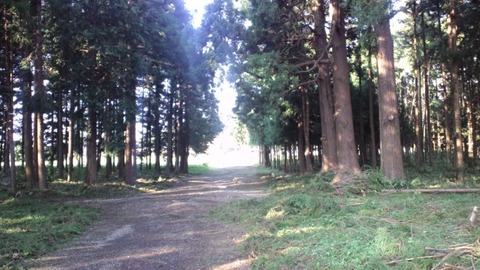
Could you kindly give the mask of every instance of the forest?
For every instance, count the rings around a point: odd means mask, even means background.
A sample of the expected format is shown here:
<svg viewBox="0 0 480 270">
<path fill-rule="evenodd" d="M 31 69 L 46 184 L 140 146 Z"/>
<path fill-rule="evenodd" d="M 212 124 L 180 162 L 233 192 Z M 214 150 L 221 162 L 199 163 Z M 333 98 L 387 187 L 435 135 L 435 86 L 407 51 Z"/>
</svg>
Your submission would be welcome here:
<svg viewBox="0 0 480 270">
<path fill-rule="evenodd" d="M 196 234 L 230 246 L 241 245 L 252 269 L 475 269 L 480 267 L 479 217 L 478 213 L 480 88 L 480 1 L 468 0 L 209 0 L 201 23 L 196 25 L 185 0 L 0 0 L 0 269 L 24 269 L 58 249 L 90 228 L 88 235 L 102 227 L 92 223 L 101 218 L 106 229 L 93 237 L 109 242 L 97 250 L 90 241 L 76 242 L 72 247 L 88 246 L 83 252 L 108 252 L 109 259 L 120 259 L 126 263 L 159 263 L 178 255 L 176 267 L 188 264 L 184 254 L 212 264 L 212 258 L 201 257 L 204 248 L 216 246 L 192 237 Z M 191 162 L 194 155 L 206 152 L 224 128 L 217 95 L 219 81 L 227 82 L 236 90 L 235 125 L 230 134 L 240 143 L 258 146 L 259 167 L 240 167 L 215 170 L 204 164 L 197 167 Z M 72 257 L 65 257 L 68 266 L 73 257 L 86 263 L 111 263 L 106 259 L 84 262 L 88 257 L 74 249 Z M 187 244 L 190 254 L 180 248 L 158 253 L 167 244 Z M 246 235 L 229 237 L 233 227 L 245 229 Z M 111 247 L 121 247 L 125 253 L 112 252 Z M 129 244 L 111 244 L 117 240 L 127 240 Z M 153 250 L 144 251 L 147 240 Z"/>
<path fill-rule="evenodd" d="M 14 0 L 1 2 L 1 59 L 0 63 L 1 83 L 1 161 L 4 180 L 13 194 L 20 188 L 46 190 L 50 179 L 82 180 L 90 187 L 97 183 L 100 166 L 105 166 L 101 176 L 109 179 L 114 174 L 128 184 L 134 184 L 138 160 L 159 174 L 163 165 L 166 174 L 187 173 L 190 150 L 200 154 L 223 128 L 218 116 L 218 108 L 212 85 L 218 64 L 212 52 L 203 50 L 208 35 L 190 24 L 191 17 L 182 1 L 112 1 Z M 84 172 L 74 176 L 75 169 Z M 159 163 L 165 158 L 166 164 Z"/>
<path fill-rule="evenodd" d="M 71 180 L 75 165 L 85 172 L 84 180 L 87 185 L 96 185 L 100 167 L 104 166 L 107 180 L 114 173 L 127 184 L 134 184 L 138 161 L 160 173 L 164 158 L 166 174 L 187 172 L 189 152 L 202 153 L 222 129 L 213 85 L 215 76 L 221 67 L 229 67 L 227 76 L 238 94 L 234 110 L 238 119 L 237 138 L 249 134 L 251 144 L 260 145 L 262 165 L 294 172 L 337 171 L 336 182 L 348 179 L 344 174 L 358 174 L 365 168 L 378 168 L 390 180 L 405 178 L 404 166 L 414 167 L 417 171 L 440 164 L 453 174 L 456 181 L 462 182 L 469 168 L 475 169 L 478 155 L 478 97 L 479 79 L 477 1 L 321 1 L 215 1 L 206 7 L 206 14 L 200 27 L 194 28 L 183 2 L 174 0 L 102 1 L 2 1 L 1 57 L 2 100 L 0 154 L 4 182 L 14 194 L 20 182 L 26 188 L 48 189 L 48 179 L 57 178 Z M 395 35 L 392 35 L 390 20 L 398 14 L 404 15 L 395 20 Z"/>
<path fill-rule="evenodd" d="M 212 43 L 217 51 L 231 48 L 230 64 L 231 76 L 238 94 L 235 110 L 239 120 L 250 133 L 252 142 L 262 147 L 262 164 L 290 172 L 312 173 L 319 170 L 338 172 L 335 181 L 349 180 L 343 174 L 357 174 L 363 169 L 379 169 L 388 180 L 404 179 L 406 166 L 418 172 L 440 167 L 447 173 L 442 176 L 463 183 L 467 171 L 474 172 L 477 165 L 478 153 L 479 52 L 478 19 L 480 8 L 478 1 L 361 1 L 304 1 L 296 0 L 274 1 L 252 1 L 241 2 L 215 1 L 209 8 L 204 24 L 210 33 L 217 33 L 215 25 L 221 24 L 224 32 L 212 35 Z"/>
</svg>

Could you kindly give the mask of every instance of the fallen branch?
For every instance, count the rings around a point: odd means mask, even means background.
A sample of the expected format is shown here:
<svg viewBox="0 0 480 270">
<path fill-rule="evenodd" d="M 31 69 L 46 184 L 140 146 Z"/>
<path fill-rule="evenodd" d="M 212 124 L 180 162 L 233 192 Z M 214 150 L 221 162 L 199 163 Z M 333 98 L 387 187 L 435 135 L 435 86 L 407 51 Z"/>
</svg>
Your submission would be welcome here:
<svg viewBox="0 0 480 270">
<path fill-rule="evenodd" d="M 458 245 L 448 248 L 435 248 L 425 247 L 425 250 L 434 254 L 430 256 L 437 256 L 443 258 L 431 269 L 442 269 L 439 267 L 445 266 L 448 259 L 449 259 L 453 256 L 461 256 L 465 255 L 478 256 L 480 248 L 480 244 L 477 240 L 475 243 L 462 245 Z M 457 269 L 457 267 L 453 268 L 448 269 Z"/>
<path fill-rule="evenodd" d="M 392 260 L 392 261 L 386 263 L 386 265 L 393 265 L 397 264 L 401 262 L 408 262 L 416 260 L 427 259 L 435 259 L 444 257 L 444 255 L 442 254 L 437 254 L 439 255 L 434 255 L 418 257 L 415 257 L 403 259 Z"/>
<path fill-rule="evenodd" d="M 399 190 L 393 189 L 387 189 L 382 191 L 382 192 L 387 193 L 394 193 L 398 192 L 405 193 L 476 193 L 480 192 L 480 189 L 397 189 Z"/>
</svg>

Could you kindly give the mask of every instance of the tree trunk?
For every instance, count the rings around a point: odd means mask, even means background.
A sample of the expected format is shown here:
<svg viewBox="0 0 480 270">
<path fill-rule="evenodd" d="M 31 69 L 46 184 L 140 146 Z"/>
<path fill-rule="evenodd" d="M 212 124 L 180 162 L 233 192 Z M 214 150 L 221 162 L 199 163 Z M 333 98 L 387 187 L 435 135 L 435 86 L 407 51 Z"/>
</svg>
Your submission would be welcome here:
<svg viewBox="0 0 480 270">
<path fill-rule="evenodd" d="M 433 166 L 433 145 L 432 130 L 431 117 L 430 102 L 429 79 L 430 66 L 428 57 L 427 52 L 426 35 L 425 30 L 426 28 L 424 16 L 425 16 L 424 11 L 422 8 L 421 19 L 422 38 L 423 58 L 423 66 L 424 72 L 423 76 L 424 80 L 424 84 L 423 84 L 425 96 L 425 113 L 426 123 L 425 121 L 426 129 L 426 137 L 425 144 L 426 150 L 428 157 L 428 162 L 429 166 Z"/>
<path fill-rule="evenodd" d="M 337 142 L 337 146 L 338 168 L 340 172 L 335 178 L 333 182 L 335 184 L 345 181 L 342 176 L 344 172 L 356 174 L 360 173 L 360 169 L 354 136 L 353 118 L 349 82 L 349 66 L 347 61 L 346 38 L 344 19 L 344 12 L 340 5 L 340 0 L 332 0 L 332 35 L 333 57 L 333 77 L 335 117 L 335 122 Z"/>
<path fill-rule="evenodd" d="M 306 165 L 305 163 L 307 173 L 312 173 L 313 171 L 312 156 L 312 152 L 310 138 L 310 106 L 308 94 L 306 89 L 301 88 L 300 90 L 302 99 L 302 119 L 303 123 L 305 148 L 304 156 L 305 154 Z"/>
<path fill-rule="evenodd" d="M 167 113 L 166 117 L 167 123 L 167 153 L 166 168 L 167 174 L 171 174 L 173 171 L 173 152 L 174 146 L 173 148 L 174 143 L 173 136 L 173 120 L 174 112 L 173 108 L 174 100 L 174 92 L 175 94 L 174 87 L 176 87 L 173 82 L 171 88 L 170 86 L 170 91 L 168 105 Z"/>
<path fill-rule="evenodd" d="M 319 76 L 318 77 L 317 83 L 319 90 L 319 98 L 322 134 L 321 140 L 322 148 L 322 153 L 321 170 L 325 172 L 327 171 L 336 170 L 338 163 L 334 115 L 333 102 L 333 95 L 331 87 L 330 73 L 328 64 L 320 64 L 318 67 Z M 325 25 L 326 20 L 325 16 L 326 10 L 324 0 L 317 0 L 314 6 L 315 30 L 314 48 L 316 56 L 318 60 L 328 60 L 328 46 Z"/>
<path fill-rule="evenodd" d="M 400 129 L 395 79 L 394 68 L 393 43 L 388 19 L 384 19 L 376 26 L 377 42 L 377 60 L 378 82 L 380 139 L 381 159 L 381 170 L 388 179 L 400 179 L 404 178 L 404 173 L 402 151 L 402 147 L 400 137 Z"/>
<path fill-rule="evenodd" d="M 23 83 L 23 90 L 22 88 L 23 96 L 23 121 L 22 119 L 24 155 L 25 163 L 25 171 L 26 185 L 28 189 L 34 188 L 37 182 L 34 164 L 33 141 L 32 132 L 33 134 L 32 125 L 31 96 L 31 91 L 32 85 L 33 75 L 30 69 L 22 69 Z M 30 55 L 30 50 L 24 51 L 24 57 Z"/>
<path fill-rule="evenodd" d="M 370 141 L 370 151 L 371 167 L 375 170 L 377 167 L 377 154 L 376 135 L 374 111 L 374 88 L 372 70 L 373 70 L 372 59 L 372 48 L 369 44 L 368 51 L 368 91 L 369 113 L 369 119 Z"/>
<path fill-rule="evenodd" d="M 418 14 L 417 9 L 416 0 L 412 0 L 412 5 L 413 32 L 412 42 L 413 44 L 414 69 L 415 93 L 415 103 L 414 107 L 415 113 L 414 115 L 415 119 L 415 135 L 416 159 L 415 166 L 418 171 L 423 164 L 424 158 L 423 152 L 424 150 L 423 141 L 423 121 L 422 117 L 423 113 L 422 106 L 421 79 L 421 73 L 419 55 L 418 37 L 417 30 L 417 22 Z"/>
<path fill-rule="evenodd" d="M 5 150 L 4 169 L 5 175 L 9 180 L 11 191 L 14 195 L 17 191 L 15 158 L 14 131 L 14 103 L 13 96 L 14 98 L 13 79 L 13 52 L 12 52 L 10 27 L 11 15 L 6 4 L 3 11 L 3 24 L 4 28 L 3 34 L 5 65 L 4 75 L 5 75 L 4 81 L 5 85 L 4 86 L 5 90 L 3 94 L 4 102 L 6 106 L 5 115 Z"/>
<path fill-rule="evenodd" d="M 442 73 L 442 95 L 444 103 L 443 104 L 443 112 L 444 122 L 445 146 L 446 161 L 448 165 L 452 164 L 452 160 L 451 156 L 452 148 L 451 123 L 450 119 L 451 99 L 448 93 L 447 88 L 447 80 L 446 69 L 444 64 L 441 65 Z"/>
<path fill-rule="evenodd" d="M 42 22 L 42 0 L 31 0 L 32 7 L 34 7 L 34 12 L 33 16 L 35 23 L 34 36 L 35 34 L 35 50 L 34 65 L 35 73 L 34 77 L 35 83 L 35 92 L 38 98 L 39 104 L 44 104 L 43 100 L 45 99 L 45 91 L 43 83 L 43 45 Z M 36 131 L 37 133 L 35 142 L 37 166 L 37 177 L 40 190 L 47 190 L 47 183 L 45 163 L 44 144 L 44 138 L 43 140 L 44 133 L 43 112 L 43 108 L 35 114 Z"/>
<path fill-rule="evenodd" d="M 183 91 L 179 89 L 178 94 L 178 102 L 177 106 L 178 108 L 176 120 L 177 120 L 176 127 L 176 139 L 175 160 L 175 173 L 181 173 L 180 162 L 181 157 L 182 159 L 182 154 L 184 146 L 183 130 L 184 128 L 184 110 Z"/>
<path fill-rule="evenodd" d="M 97 118 L 95 109 L 95 105 L 91 105 L 88 111 L 88 122 L 87 145 L 87 163 L 85 183 L 89 186 L 95 185 L 97 180 L 97 160 L 96 150 L 97 130 L 96 126 L 97 122 Z"/>
<path fill-rule="evenodd" d="M 132 185 L 136 182 L 134 180 L 133 161 L 134 156 L 133 152 L 133 148 L 134 138 L 133 138 L 135 130 L 134 127 L 135 124 L 133 120 L 129 119 L 126 124 L 125 139 L 125 154 L 124 175 L 124 179 L 127 184 Z"/>
<path fill-rule="evenodd" d="M 154 126 L 153 130 L 154 134 L 154 145 L 155 165 L 155 172 L 159 173 L 160 175 L 161 171 L 161 134 L 160 117 L 160 113 L 159 108 L 154 108 Z M 156 91 L 159 91 L 158 86 L 157 87 Z M 157 101 L 160 98 L 156 96 Z"/>
<path fill-rule="evenodd" d="M 273 166 L 272 165 L 270 157 L 270 149 L 267 145 L 263 145 L 262 148 L 262 159 L 263 163 L 262 163 L 264 166 L 269 168 Z"/>
<path fill-rule="evenodd" d="M 306 162 L 305 153 L 305 137 L 304 133 L 303 122 L 302 120 L 298 120 L 298 150 L 299 170 L 302 174 L 307 172 Z"/>
<path fill-rule="evenodd" d="M 63 100 L 61 90 L 58 94 L 58 100 L 57 121 L 58 121 L 57 128 L 57 177 L 61 179 L 65 178 L 64 177 L 64 154 L 63 131 Z"/>
<path fill-rule="evenodd" d="M 117 154 L 118 156 L 117 166 L 118 170 L 118 178 L 120 179 L 124 179 L 125 175 L 125 149 L 120 149 Z"/>
<path fill-rule="evenodd" d="M 457 181 L 464 181 L 464 164 L 463 141 L 461 117 L 461 103 L 459 73 L 459 61 L 460 61 L 458 53 L 457 44 L 458 30 L 456 22 L 456 4 L 457 4 L 456 0 L 449 0 L 450 10 L 447 19 L 448 45 L 451 55 L 450 72 L 451 70 L 451 80 L 450 84 L 451 88 L 454 118 L 454 127 L 455 149 L 455 168 L 457 172 Z"/>
<path fill-rule="evenodd" d="M 474 149 L 475 131 L 474 127 L 475 123 L 474 118 L 474 114 L 473 109 L 474 111 L 472 99 L 473 101 L 473 98 L 471 94 L 470 96 L 470 100 L 466 100 L 467 127 L 468 143 L 468 147 L 467 151 L 468 155 L 469 158 L 473 159 L 475 155 L 474 153 Z M 470 92 L 473 92 L 473 89 L 469 89 Z"/>
<path fill-rule="evenodd" d="M 189 96 L 187 93 L 184 98 L 185 101 L 183 110 L 184 112 L 183 121 L 184 119 L 184 124 L 182 125 L 182 129 L 180 133 L 181 142 L 180 155 L 181 159 L 180 166 L 180 172 L 183 173 L 188 173 L 188 167 L 189 145 L 189 108 L 190 104 L 189 100 Z"/>
<path fill-rule="evenodd" d="M 360 157 L 359 159 L 361 163 L 360 165 L 362 166 L 366 164 L 367 151 L 366 148 L 365 136 L 364 107 L 363 102 L 362 102 L 356 106 L 358 106 L 358 110 L 359 128 L 360 129 L 359 134 L 359 149 Z M 363 82 L 363 75 L 362 62 L 361 47 L 358 47 L 356 51 L 357 65 L 356 69 L 358 78 L 358 82 L 359 94 L 362 101 L 364 99 Z"/>
<path fill-rule="evenodd" d="M 68 144 L 67 157 L 68 161 L 67 174 L 67 181 L 72 181 L 73 168 L 74 156 L 74 145 L 75 131 L 74 127 L 75 123 L 74 119 L 75 109 L 75 96 L 74 91 L 72 91 L 70 99 L 70 104 L 68 120 Z"/>
<path fill-rule="evenodd" d="M 113 171 L 112 154 L 112 131 L 113 133 L 112 127 L 112 123 L 106 123 L 112 120 L 108 119 L 104 119 L 104 128 L 105 132 L 104 139 L 104 149 L 106 161 L 105 173 L 105 177 L 108 179 L 110 178 Z M 111 119 L 114 115 L 112 106 L 109 101 L 107 107 L 107 115 L 111 117 Z"/>
</svg>

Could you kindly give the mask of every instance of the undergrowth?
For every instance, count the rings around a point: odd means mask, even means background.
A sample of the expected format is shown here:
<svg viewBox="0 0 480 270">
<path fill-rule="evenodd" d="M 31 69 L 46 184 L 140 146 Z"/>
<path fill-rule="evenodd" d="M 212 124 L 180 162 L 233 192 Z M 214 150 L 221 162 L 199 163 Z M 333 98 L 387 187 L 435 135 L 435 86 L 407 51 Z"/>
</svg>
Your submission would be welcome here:
<svg viewBox="0 0 480 270">
<path fill-rule="evenodd" d="M 477 203 L 478 194 L 443 194 L 393 193 L 387 194 L 375 191 L 389 186 L 376 171 L 371 171 L 364 176 L 370 187 L 364 196 L 347 192 L 337 196 L 330 184 L 333 174 L 321 174 L 314 176 L 289 176 L 275 177 L 270 188 L 271 195 L 265 198 L 253 200 L 236 202 L 212 211 L 213 215 L 222 220 L 241 223 L 248 227 L 249 233 L 243 244 L 246 253 L 256 257 L 251 269 L 430 269 L 441 262 L 442 257 L 433 255 L 425 248 L 445 249 L 458 244 L 473 243 L 477 240 L 480 230 L 469 225 L 468 219 L 473 206 Z M 478 253 L 471 256 L 461 256 L 454 254 L 442 263 L 467 267 L 480 267 Z"/>
</svg>

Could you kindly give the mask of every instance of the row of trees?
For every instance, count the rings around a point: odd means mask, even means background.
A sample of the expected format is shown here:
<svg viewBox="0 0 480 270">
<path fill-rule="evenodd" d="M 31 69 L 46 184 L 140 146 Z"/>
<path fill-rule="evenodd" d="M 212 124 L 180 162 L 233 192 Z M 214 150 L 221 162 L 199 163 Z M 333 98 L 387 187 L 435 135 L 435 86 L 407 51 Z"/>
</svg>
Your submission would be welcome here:
<svg viewBox="0 0 480 270">
<path fill-rule="evenodd" d="M 121 179 L 130 184 L 134 184 L 137 153 L 159 172 L 161 156 L 166 156 L 166 173 L 187 172 L 190 149 L 202 153 L 222 128 L 212 86 L 216 68 L 214 55 L 203 49 L 202 32 L 192 27 L 190 17 L 181 0 L 47 0 L 2 1 L 0 8 L 2 21 L 0 50 L 2 54 L 0 64 L 2 108 L 1 121 L 1 156 L 4 173 L 14 192 L 17 187 L 15 164 L 20 161 L 24 166 L 27 188 L 47 189 L 46 163 L 56 164 L 56 177 L 72 180 L 76 156 L 83 163 L 82 156 L 86 157 L 86 185 L 96 185 L 101 157 L 106 160 L 106 177 L 110 178 L 115 168 Z M 21 129 L 16 129 L 15 121 L 21 121 Z"/>
<path fill-rule="evenodd" d="M 361 165 L 378 166 L 389 179 L 404 178 L 403 154 L 415 152 L 417 168 L 446 156 L 449 163 L 454 166 L 459 180 L 464 179 L 465 159 L 463 155 L 466 149 L 472 158 L 477 158 L 478 87 L 480 79 L 478 75 L 478 23 L 475 19 L 480 15 L 479 2 L 458 0 L 438 1 L 408 0 L 404 2 L 405 6 L 393 8 L 392 1 L 287 0 L 269 1 L 251 0 L 235 4 L 231 1 L 216 1 L 209 7 L 211 16 L 205 20 L 204 26 L 223 38 L 210 39 L 221 52 L 225 46 L 235 47 L 231 56 L 232 74 L 238 93 L 236 112 L 241 122 L 246 125 L 256 143 L 263 147 L 263 163 L 269 167 L 271 156 L 282 155 L 284 169 L 292 168 L 288 161 L 298 160 L 300 172 L 312 172 L 314 168 L 313 152 L 321 153 L 321 169 L 339 171 L 337 180 L 342 181 L 342 172 L 359 173 Z M 397 61 L 394 66 L 394 48 L 389 21 L 399 11 L 407 15 L 397 37 Z M 222 18 L 222 28 L 215 28 L 215 21 Z"/>
</svg>

